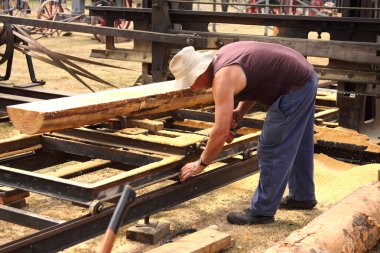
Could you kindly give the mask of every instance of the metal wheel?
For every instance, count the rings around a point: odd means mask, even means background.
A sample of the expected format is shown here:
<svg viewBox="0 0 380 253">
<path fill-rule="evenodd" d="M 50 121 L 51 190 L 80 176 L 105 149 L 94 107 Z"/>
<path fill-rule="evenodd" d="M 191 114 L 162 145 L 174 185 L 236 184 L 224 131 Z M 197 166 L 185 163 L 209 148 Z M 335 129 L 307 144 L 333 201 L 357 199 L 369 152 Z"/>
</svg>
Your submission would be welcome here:
<svg viewBox="0 0 380 253">
<path fill-rule="evenodd" d="M 70 11 L 66 8 L 65 8 L 61 5 L 61 1 L 53 0 L 48 0 L 44 2 L 43 2 L 37 11 L 37 19 L 53 20 L 52 21 L 59 19 L 59 14 L 62 14 Z M 49 36 L 53 36 L 54 34 L 58 35 L 62 32 L 59 30 L 47 28 L 41 28 L 39 31 L 43 33 L 44 35 Z"/>
<path fill-rule="evenodd" d="M 103 209 L 103 203 L 98 200 L 94 200 L 94 202 L 93 200 L 89 207 L 89 212 L 90 210 L 91 215 L 95 215 L 100 213 Z"/>
<path fill-rule="evenodd" d="M 14 37 L 11 25 L 7 24 L 0 24 L 0 65 L 6 62 L 13 53 L 14 49 Z"/>
<path fill-rule="evenodd" d="M 116 19 L 114 22 L 114 27 L 117 28 L 124 29 L 128 29 L 131 23 L 132 22 L 124 19 Z M 91 25 L 106 26 L 106 22 L 102 17 L 96 16 L 92 16 L 91 19 Z M 111 6 L 114 4 L 111 2 L 102 0 L 97 2 L 93 3 L 94 6 Z M 132 7 L 132 0 L 123 0 L 123 6 Z M 93 34 L 95 39 L 100 42 L 102 42 L 103 35 Z"/>
</svg>

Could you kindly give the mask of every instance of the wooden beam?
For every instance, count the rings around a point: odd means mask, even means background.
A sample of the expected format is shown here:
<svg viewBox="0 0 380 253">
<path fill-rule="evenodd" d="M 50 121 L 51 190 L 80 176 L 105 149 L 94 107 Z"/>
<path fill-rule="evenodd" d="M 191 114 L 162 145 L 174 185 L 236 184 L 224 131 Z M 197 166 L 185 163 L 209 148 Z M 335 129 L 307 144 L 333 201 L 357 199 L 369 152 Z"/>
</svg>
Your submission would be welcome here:
<svg viewBox="0 0 380 253">
<path fill-rule="evenodd" d="M 38 135 L 29 136 L 25 135 L 20 135 L 15 137 L 7 139 L 1 140 L 0 141 L 0 158 L 2 158 L 6 157 L 23 153 L 25 153 L 37 150 L 42 148 L 40 136 Z"/>
<path fill-rule="evenodd" d="M 232 243 L 231 237 L 232 236 L 224 232 L 217 231 L 217 226 L 211 226 L 204 229 L 191 234 L 184 237 L 172 243 L 166 244 L 148 251 L 146 253 L 165 253 L 169 252 L 174 253 L 208 253 L 219 252 L 226 249 L 230 247 Z"/>
<path fill-rule="evenodd" d="M 145 129 L 152 131 L 156 131 L 163 130 L 164 128 L 164 123 L 161 121 L 154 120 L 148 119 L 132 119 L 127 121 L 127 125 L 130 129 L 130 127 L 135 127 Z"/>
<path fill-rule="evenodd" d="M 26 198 L 30 196 L 29 192 L 4 186 L 0 186 L 0 203 L 1 205 L 5 205 L 13 203 Z"/>
<path fill-rule="evenodd" d="M 315 113 L 315 114 L 314 118 L 317 119 L 325 119 L 335 116 L 337 117 L 339 110 L 339 108 L 332 108 L 330 109 L 325 110 Z"/>
<path fill-rule="evenodd" d="M 150 52 L 144 52 L 138 51 L 131 49 L 108 49 L 104 50 L 96 49 L 92 49 L 90 57 L 97 58 L 120 60 L 137 62 L 148 63 L 152 63 L 152 53 Z"/>
<path fill-rule="evenodd" d="M 62 129 L 73 128 L 102 122 L 112 118 L 131 114 L 139 116 L 187 107 L 191 107 L 213 101 L 211 92 L 194 92 L 189 89 L 179 90 L 175 86 L 174 81 L 163 82 L 140 86 L 131 87 L 69 97 L 11 106 L 7 107 L 8 114 L 12 122 L 17 129 L 23 133 L 30 134 L 48 132 Z"/>
</svg>

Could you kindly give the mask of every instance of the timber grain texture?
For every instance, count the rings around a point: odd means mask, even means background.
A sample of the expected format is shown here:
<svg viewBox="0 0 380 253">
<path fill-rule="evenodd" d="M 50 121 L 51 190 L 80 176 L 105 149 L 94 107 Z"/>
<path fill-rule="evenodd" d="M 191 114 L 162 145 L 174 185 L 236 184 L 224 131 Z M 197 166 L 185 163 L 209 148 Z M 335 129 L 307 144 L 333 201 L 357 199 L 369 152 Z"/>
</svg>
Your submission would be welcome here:
<svg viewBox="0 0 380 253">
<path fill-rule="evenodd" d="M 72 128 L 99 123 L 116 117 L 129 115 L 139 116 L 162 112 L 182 108 L 191 107 L 213 101 L 211 92 L 194 92 L 189 89 L 179 90 L 175 85 L 174 80 L 146 85 L 131 87 L 69 97 L 48 100 L 10 106 L 7 107 L 8 114 L 15 128 L 21 132 L 27 134 L 31 134 L 49 132 L 63 129 Z"/>
<path fill-rule="evenodd" d="M 201 230 L 186 236 L 178 240 L 171 243 L 165 244 L 159 247 L 152 249 L 144 253 L 206 253 L 210 253 L 219 252 L 231 246 L 232 240 L 230 235 L 224 232 L 218 231 L 216 226 L 214 225 Z"/>
<path fill-rule="evenodd" d="M 307 253 L 311 252 L 320 253 L 357 253 L 366 252 L 375 245 L 376 245 L 380 238 L 380 182 L 376 182 L 360 188 L 346 197 L 302 228 L 291 233 L 285 240 L 278 243 L 274 246 L 265 251 L 265 253 Z"/>
</svg>

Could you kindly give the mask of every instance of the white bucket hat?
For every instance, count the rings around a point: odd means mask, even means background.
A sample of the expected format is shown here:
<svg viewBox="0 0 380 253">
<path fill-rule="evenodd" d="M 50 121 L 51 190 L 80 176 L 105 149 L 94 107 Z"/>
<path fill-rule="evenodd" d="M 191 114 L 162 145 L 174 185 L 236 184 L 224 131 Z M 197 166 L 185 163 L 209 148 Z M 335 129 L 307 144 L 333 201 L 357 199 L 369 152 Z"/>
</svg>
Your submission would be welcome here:
<svg viewBox="0 0 380 253">
<path fill-rule="evenodd" d="M 184 89 L 188 88 L 193 85 L 197 78 L 205 72 L 209 66 L 213 59 L 214 51 L 203 52 L 195 51 L 194 47 L 189 46 L 184 48 L 174 56 L 169 65 L 169 68 L 173 75 L 174 75 L 177 88 Z"/>
</svg>

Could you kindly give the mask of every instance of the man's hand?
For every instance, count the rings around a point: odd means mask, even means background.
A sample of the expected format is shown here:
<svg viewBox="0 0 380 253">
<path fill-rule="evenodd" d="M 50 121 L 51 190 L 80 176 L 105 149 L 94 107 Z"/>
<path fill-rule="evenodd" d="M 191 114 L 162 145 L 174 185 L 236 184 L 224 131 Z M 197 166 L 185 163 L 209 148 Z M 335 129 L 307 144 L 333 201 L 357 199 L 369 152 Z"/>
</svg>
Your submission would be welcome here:
<svg viewBox="0 0 380 253">
<path fill-rule="evenodd" d="M 179 177 L 181 182 L 183 182 L 187 180 L 189 178 L 202 172 L 205 168 L 205 167 L 198 163 L 200 162 L 196 161 L 194 162 L 188 163 L 184 166 L 182 168 L 180 171 Z"/>
<path fill-rule="evenodd" d="M 238 125 L 243 117 L 243 115 L 240 111 L 235 109 L 233 112 L 232 118 L 231 120 L 230 129 L 236 129 Z"/>
</svg>

